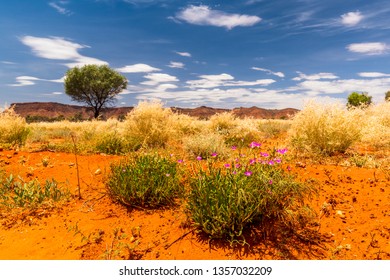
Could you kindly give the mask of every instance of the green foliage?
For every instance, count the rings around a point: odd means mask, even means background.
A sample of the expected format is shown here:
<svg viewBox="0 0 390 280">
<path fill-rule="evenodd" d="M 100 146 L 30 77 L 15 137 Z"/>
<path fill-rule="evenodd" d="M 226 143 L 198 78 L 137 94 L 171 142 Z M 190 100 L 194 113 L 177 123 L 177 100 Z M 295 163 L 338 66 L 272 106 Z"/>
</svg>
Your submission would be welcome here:
<svg viewBox="0 0 390 280">
<path fill-rule="evenodd" d="M 16 180 L 12 174 L 7 178 L 0 176 L 0 208 L 10 209 L 20 207 L 33 209 L 59 201 L 68 198 L 70 194 L 68 190 L 64 190 L 58 186 L 57 182 L 53 180 L 47 180 L 43 186 L 36 179 L 28 182 L 24 181 L 20 178 Z"/>
<path fill-rule="evenodd" d="M 109 104 L 114 102 L 117 95 L 118 94 L 127 87 L 127 79 L 114 70 L 105 65 L 86 65 L 80 68 L 78 66 L 67 71 L 64 84 L 66 94 L 70 96 L 73 101 L 85 103 L 93 109 L 94 117 L 98 119 L 102 108 Z"/>
<path fill-rule="evenodd" d="M 109 154 L 115 154 L 113 155 L 121 154 L 125 153 L 127 148 L 124 140 L 121 136 L 114 132 L 115 133 L 109 133 L 104 135 L 99 139 L 97 145 L 96 143 L 96 147 L 97 151 L 102 153 Z"/>
<path fill-rule="evenodd" d="M 372 102 L 372 97 L 367 94 L 368 93 L 364 93 L 352 92 L 348 97 L 347 107 L 349 108 L 354 107 L 359 107 L 364 106 L 362 107 L 369 106 Z"/>
<path fill-rule="evenodd" d="M 196 167 L 190 183 L 191 190 L 188 199 L 188 207 L 189 213 L 196 226 L 212 238 L 226 238 L 232 241 L 243 239 L 243 231 L 252 226 L 260 226 L 266 223 L 280 223 L 286 226 L 303 226 L 313 212 L 305 204 L 305 200 L 316 191 L 312 186 L 295 181 L 294 177 L 286 172 L 274 162 L 274 158 L 268 155 L 261 160 L 255 159 L 242 158 L 227 163 L 221 167 L 217 162 L 209 161 L 206 167 L 200 164 Z M 305 212 L 306 208 L 310 211 Z"/>
<path fill-rule="evenodd" d="M 386 91 L 385 97 L 385 101 L 390 102 L 390 91 L 388 91 L 387 93 Z"/>
<path fill-rule="evenodd" d="M 118 164 L 111 164 L 111 174 L 108 180 L 107 187 L 113 199 L 129 207 L 154 208 L 171 205 L 175 204 L 175 199 L 182 194 L 183 189 L 179 182 L 179 178 L 177 170 L 177 163 L 157 155 L 141 155 L 134 158 L 123 161 Z"/>
</svg>

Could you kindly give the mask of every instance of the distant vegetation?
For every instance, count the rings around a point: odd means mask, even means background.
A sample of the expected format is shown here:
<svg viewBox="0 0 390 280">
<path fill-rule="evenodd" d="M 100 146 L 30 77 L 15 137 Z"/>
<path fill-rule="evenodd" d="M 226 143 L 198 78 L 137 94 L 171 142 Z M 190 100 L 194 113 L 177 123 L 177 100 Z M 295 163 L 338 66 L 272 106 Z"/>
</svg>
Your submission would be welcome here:
<svg viewBox="0 0 390 280">
<path fill-rule="evenodd" d="M 366 107 L 372 104 L 372 97 L 367 94 L 369 93 L 364 93 L 352 92 L 348 97 L 347 107 L 349 108 L 356 107 L 362 107 L 360 106 Z"/>
</svg>

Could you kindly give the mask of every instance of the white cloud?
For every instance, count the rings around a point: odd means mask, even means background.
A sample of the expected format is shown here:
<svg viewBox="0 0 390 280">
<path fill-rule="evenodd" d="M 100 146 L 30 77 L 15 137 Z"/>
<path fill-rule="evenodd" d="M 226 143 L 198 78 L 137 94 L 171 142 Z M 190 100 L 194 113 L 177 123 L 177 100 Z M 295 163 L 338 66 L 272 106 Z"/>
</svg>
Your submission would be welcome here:
<svg viewBox="0 0 390 280">
<path fill-rule="evenodd" d="M 352 52 L 370 55 L 377 55 L 385 53 L 389 48 L 385 43 L 377 42 L 372 42 L 368 43 L 359 43 L 351 44 L 347 46 L 347 49 Z"/>
<path fill-rule="evenodd" d="M 341 15 L 341 23 L 346 26 L 354 26 L 358 24 L 364 18 L 362 14 L 358 11 L 356 12 L 351 12 Z"/>
<path fill-rule="evenodd" d="M 60 92 L 52 92 L 52 95 L 62 95 L 64 93 Z"/>
<path fill-rule="evenodd" d="M 375 98 L 373 99 L 382 100 L 385 92 L 389 90 L 390 86 L 390 78 L 374 78 L 372 79 L 344 79 L 328 81 L 320 81 L 316 80 L 306 81 L 300 83 L 295 87 L 290 88 L 289 90 L 292 91 L 303 93 L 309 96 L 325 95 L 342 94 L 349 94 L 355 91 L 360 92 L 369 92 L 367 93 Z"/>
<path fill-rule="evenodd" d="M 176 54 L 177 54 L 184 57 L 191 57 L 192 55 L 190 53 L 186 52 L 176 52 Z"/>
<path fill-rule="evenodd" d="M 185 63 L 177 62 L 173 62 L 171 61 L 169 65 L 167 66 L 171 68 L 176 68 L 183 69 L 185 65 L 183 64 Z"/>
<path fill-rule="evenodd" d="M 361 77 L 370 78 L 377 78 L 386 77 L 390 77 L 390 74 L 381 73 L 379 72 L 361 72 L 357 74 Z"/>
<path fill-rule="evenodd" d="M 2 64 L 12 65 L 16 65 L 16 63 L 8 61 L 1 61 Z"/>
<path fill-rule="evenodd" d="M 285 77 L 284 73 L 280 72 L 274 72 L 268 69 L 256 67 L 252 67 L 251 69 L 253 70 L 266 72 L 266 73 L 277 76 L 281 78 L 284 78 Z"/>
<path fill-rule="evenodd" d="M 19 40 L 24 44 L 30 47 L 35 55 L 42 58 L 57 60 L 66 60 L 73 61 L 64 65 L 69 67 L 82 66 L 88 64 L 96 64 L 101 65 L 108 64 L 107 62 L 94 58 L 81 55 L 78 51 L 79 49 L 88 48 L 88 46 L 75 43 L 64 39 L 60 37 L 51 37 L 47 38 L 30 36 L 24 36 Z"/>
<path fill-rule="evenodd" d="M 142 85 L 155 86 L 162 83 L 168 83 L 175 82 L 179 81 L 177 77 L 168 74 L 158 73 L 153 73 L 145 76 L 143 77 L 149 80 L 141 83 Z"/>
<path fill-rule="evenodd" d="M 230 30 L 231 29 L 238 26 L 252 26 L 256 24 L 261 21 L 261 17 L 247 15 L 224 13 L 226 12 L 211 9 L 207 6 L 203 5 L 197 6 L 191 5 L 177 14 L 176 17 L 177 19 L 182 20 L 188 23 L 196 25 L 207 25 L 220 27 L 224 27 Z"/>
<path fill-rule="evenodd" d="M 299 76 L 292 79 L 292 80 L 297 81 L 305 80 L 314 81 L 324 79 L 335 79 L 339 78 L 339 77 L 332 73 L 328 73 L 324 72 L 319 73 L 310 75 L 307 75 L 303 73 L 299 72 L 296 72 L 300 75 Z"/>
<path fill-rule="evenodd" d="M 50 6 L 55 9 L 58 13 L 65 15 L 71 15 L 72 13 L 71 11 L 59 5 L 67 4 L 66 3 L 66 1 L 62 1 L 58 2 L 50 2 L 49 5 Z"/>
<path fill-rule="evenodd" d="M 117 68 L 116 70 L 123 73 L 146 73 L 151 72 L 160 71 L 161 69 L 156 68 L 149 65 L 140 63 L 141 64 L 128 65 L 121 68 Z"/>
<path fill-rule="evenodd" d="M 57 83 L 63 83 L 65 77 L 63 77 L 59 79 L 51 80 L 47 79 L 43 79 L 35 77 L 29 76 L 19 76 L 17 77 L 16 78 L 16 83 L 14 84 L 9 84 L 9 86 L 16 87 L 27 86 L 36 84 L 36 81 L 43 81 Z"/>
<path fill-rule="evenodd" d="M 228 74 L 224 73 L 217 75 L 204 75 L 198 76 L 202 79 L 194 80 L 190 80 L 186 82 L 189 88 L 201 88 L 205 89 L 209 88 L 226 87 L 237 87 L 242 86 L 240 87 L 253 86 L 264 86 L 272 84 L 277 81 L 270 79 L 262 79 L 254 81 L 234 81 L 234 77 Z"/>
</svg>

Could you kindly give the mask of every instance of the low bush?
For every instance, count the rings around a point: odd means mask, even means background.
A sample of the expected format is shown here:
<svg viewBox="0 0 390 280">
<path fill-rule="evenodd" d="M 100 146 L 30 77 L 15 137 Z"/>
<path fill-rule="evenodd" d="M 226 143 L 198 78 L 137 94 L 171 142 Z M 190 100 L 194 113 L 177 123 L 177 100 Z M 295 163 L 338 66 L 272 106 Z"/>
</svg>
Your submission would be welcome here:
<svg viewBox="0 0 390 280">
<path fill-rule="evenodd" d="M 316 192 L 313 186 L 297 182 L 292 175 L 287 173 L 280 165 L 281 160 L 278 156 L 286 151 L 279 149 L 279 153 L 275 151 L 271 154 L 258 152 L 258 158 L 251 158 L 243 157 L 227 162 L 222 166 L 210 159 L 207 164 L 199 164 L 197 170 L 190 181 L 190 193 L 188 199 L 188 209 L 190 217 L 198 228 L 212 238 L 223 238 L 233 241 L 242 239 L 244 230 L 252 226 L 260 227 L 266 223 L 280 223 L 288 227 L 297 226 L 304 226 L 314 212 L 306 204 L 306 199 Z M 257 148 L 256 142 L 251 147 Z"/>
<path fill-rule="evenodd" d="M 111 164 L 111 174 L 108 179 L 107 186 L 110 194 L 113 199 L 129 207 L 154 208 L 165 206 L 174 205 L 176 198 L 182 196 L 183 188 L 179 183 L 179 175 L 177 169 L 177 163 L 157 155 L 140 155 L 130 159 L 126 160 L 116 164 Z"/>
<path fill-rule="evenodd" d="M 52 206 L 53 203 L 68 199 L 70 195 L 69 191 L 60 187 L 56 181 L 52 180 L 47 180 L 43 186 L 36 179 L 28 182 L 23 181 L 21 178 L 15 179 L 15 177 L 11 175 L 8 177 L 4 177 L 4 173 L 0 178 L 0 208 L 7 209 L 11 209 L 21 207 L 23 208 L 34 209 L 39 207 Z"/>
</svg>

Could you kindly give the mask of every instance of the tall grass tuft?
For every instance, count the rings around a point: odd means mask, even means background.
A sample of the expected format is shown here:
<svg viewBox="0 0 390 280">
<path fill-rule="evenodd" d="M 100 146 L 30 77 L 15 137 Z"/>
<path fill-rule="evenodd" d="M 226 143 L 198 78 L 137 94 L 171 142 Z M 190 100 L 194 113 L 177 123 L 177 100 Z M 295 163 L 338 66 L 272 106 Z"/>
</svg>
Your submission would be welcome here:
<svg viewBox="0 0 390 280">
<path fill-rule="evenodd" d="M 1 112 L 0 113 L 0 145 L 9 146 L 7 147 L 23 146 L 27 139 L 29 133 L 29 129 L 25 120 L 14 112 L 13 108 L 8 108 Z"/>
<path fill-rule="evenodd" d="M 126 160 L 116 164 L 111 164 L 111 174 L 108 180 L 107 185 L 110 194 L 113 199 L 129 207 L 152 208 L 156 208 L 164 206 L 174 205 L 176 198 L 181 196 L 183 189 L 179 182 L 179 175 L 177 169 L 177 163 L 157 155 L 139 155 L 134 158 Z"/>
<path fill-rule="evenodd" d="M 339 153 L 344 153 L 351 145 L 360 140 L 362 133 L 363 110 L 359 109 L 346 110 L 342 104 L 329 104 L 327 105 L 310 102 L 294 117 L 292 124 L 290 138 L 293 147 L 302 150 L 321 155 L 330 156 Z"/>
<path fill-rule="evenodd" d="M 175 138 L 175 133 L 172 122 L 172 117 L 174 114 L 170 108 L 163 108 L 162 102 L 156 101 L 150 101 L 152 102 L 143 101 L 138 104 L 126 117 L 124 122 L 125 136 L 130 146 L 135 150 L 141 147 L 164 147 L 170 139 Z"/>
</svg>

